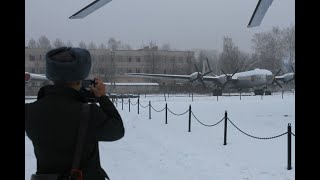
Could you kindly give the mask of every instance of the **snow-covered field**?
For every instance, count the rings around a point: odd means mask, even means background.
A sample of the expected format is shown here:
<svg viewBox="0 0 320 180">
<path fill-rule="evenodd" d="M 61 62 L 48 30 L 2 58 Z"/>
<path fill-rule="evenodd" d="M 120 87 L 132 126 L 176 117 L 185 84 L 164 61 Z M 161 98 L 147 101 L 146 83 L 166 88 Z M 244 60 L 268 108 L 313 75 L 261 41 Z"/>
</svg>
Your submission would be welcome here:
<svg viewBox="0 0 320 180">
<path fill-rule="evenodd" d="M 288 151 L 287 146 L 287 134 L 281 135 L 287 132 L 288 123 L 291 124 L 293 134 L 295 133 L 295 97 L 293 93 L 287 92 L 282 97 L 282 93 L 269 96 L 241 96 L 228 96 L 218 97 L 194 95 L 193 100 L 187 94 L 181 95 L 171 95 L 165 99 L 163 95 L 140 95 L 140 114 L 137 113 L 137 99 L 131 99 L 130 113 L 128 99 L 124 99 L 123 110 L 121 102 L 116 106 L 122 116 L 126 132 L 122 139 L 112 142 L 99 142 L 102 166 L 112 180 L 179 180 L 261 180 L 295 180 L 295 136 L 292 135 L 292 149 L 291 170 L 287 170 Z M 25 140 L 25 179 L 29 180 L 31 175 L 36 169 L 36 160 L 34 156 L 32 144 L 26 135 Z M 227 126 L 227 145 L 224 145 L 224 121 L 225 111 L 227 111 L 229 120 Z M 189 105 L 191 105 L 191 132 L 189 132 Z M 167 124 L 165 124 L 165 106 L 166 102 L 168 107 Z M 149 119 L 149 100 L 151 104 L 151 119 Z M 27 103 L 35 100 L 26 99 Z M 241 130 L 240 132 L 235 126 Z"/>
</svg>

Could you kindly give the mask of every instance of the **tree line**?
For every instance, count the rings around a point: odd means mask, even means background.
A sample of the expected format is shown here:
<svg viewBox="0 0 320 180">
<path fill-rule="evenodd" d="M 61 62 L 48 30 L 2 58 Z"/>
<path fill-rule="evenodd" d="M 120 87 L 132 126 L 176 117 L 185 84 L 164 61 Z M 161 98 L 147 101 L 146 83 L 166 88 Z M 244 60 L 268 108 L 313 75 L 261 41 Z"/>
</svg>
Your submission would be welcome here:
<svg viewBox="0 0 320 180">
<path fill-rule="evenodd" d="M 270 70 L 274 73 L 281 69 L 283 73 L 291 71 L 295 68 L 295 27 L 293 24 L 289 27 L 281 29 L 278 27 L 274 27 L 269 31 L 254 34 L 251 40 L 252 44 L 253 53 L 251 54 L 239 50 L 238 46 L 233 42 L 231 37 L 223 36 L 223 47 L 221 53 L 215 50 L 201 50 L 197 58 L 199 66 L 204 64 L 204 60 L 208 58 L 210 65 L 211 69 L 213 73 L 218 75 L 222 74 L 222 70 L 227 73 L 231 73 L 244 71 L 251 70 L 255 68 L 262 68 Z"/>
<path fill-rule="evenodd" d="M 276 73 L 280 68 L 285 72 L 290 71 L 292 66 L 294 69 L 295 63 L 295 25 L 288 26 L 290 27 L 280 29 L 279 27 L 274 27 L 268 31 L 254 34 L 251 40 L 252 44 L 253 53 L 251 54 L 240 50 L 237 45 L 233 42 L 232 38 L 227 36 L 223 37 L 222 52 L 215 50 L 200 50 L 196 58 L 197 61 L 196 66 L 201 67 L 206 66 L 206 57 L 210 63 L 210 67 L 214 74 L 218 75 L 222 73 L 222 70 L 227 73 L 231 73 L 250 70 L 258 67 L 268 69 Z M 86 43 L 81 40 L 77 47 L 87 49 L 100 49 L 123 50 L 132 50 L 132 47 L 128 44 L 115 39 L 112 37 L 108 39 L 106 44 L 102 43 L 97 46 L 94 42 Z M 28 42 L 28 48 L 39 48 L 50 49 L 65 46 L 74 47 L 71 41 L 65 42 L 58 38 L 51 43 L 49 39 L 44 35 L 37 40 L 31 38 Z M 158 50 L 174 50 L 169 43 L 164 43 Z M 147 44 L 142 44 L 141 48 L 146 46 L 153 47 L 158 47 L 156 43 L 151 41 Z M 200 72 L 202 70 L 198 68 Z"/>
</svg>

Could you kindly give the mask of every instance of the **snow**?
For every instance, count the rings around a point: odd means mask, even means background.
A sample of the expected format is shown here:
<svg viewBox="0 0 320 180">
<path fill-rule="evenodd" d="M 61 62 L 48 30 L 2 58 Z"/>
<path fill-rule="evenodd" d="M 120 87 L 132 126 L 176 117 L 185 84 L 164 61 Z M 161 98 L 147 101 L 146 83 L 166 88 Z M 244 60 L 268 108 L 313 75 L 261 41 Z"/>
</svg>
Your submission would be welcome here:
<svg viewBox="0 0 320 180">
<path fill-rule="evenodd" d="M 272 72 L 270 71 L 269 70 L 256 68 L 256 69 L 248 71 L 246 71 L 233 74 L 235 75 L 231 78 L 236 79 L 239 77 L 246 76 L 250 76 L 263 74 L 264 75 L 272 75 Z"/>
<path fill-rule="evenodd" d="M 165 100 L 164 95 L 154 95 L 140 96 L 141 105 L 137 114 L 137 99 L 131 99 L 130 112 L 128 103 L 123 104 L 123 110 L 120 102 L 116 106 L 123 119 L 126 132 L 124 137 L 116 142 L 99 142 L 101 164 L 112 180 L 126 180 L 130 179 L 141 180 L 175 180 L 179 179 L 188 180 L 209 180 L 213 179 L 224 180 L 295 180 L 295 136 L 292 136 L 292 149 L 291 170 L 287 170 L 287 134 L 273 139 L 259 139 L 250 137 L 237 130 L 228 120 L 227 139 L 227 145 L 223 145 L 224 139 L 224 121 L 214 126 L 208 127 L 199 123 L 196 118 L 203 124 L 212 125 L 223 119 L 226 111 L 230 120 L 239 128 L 246 133 L 256 137 L 272 137 L 287 132 L 288 122 L 292 128 L 292 133 L 295 133 L 295 95 L 291 92 L 287 92 L 282 97 L 282 93 L 269 96 L 242 96 L 240 101 L 240 96 L 223 96 L 218 98 L 214 96 L 194 95 L 193 99 L 186 94 L 180 95 L 169 95 Z M 30 174 L 36 171 L 36 162 L 32 144 L 26 135 L 25 140 L 25 180 L 30 179 Z M 195 118 L 191 114 L 191 132 L 188 132 L 188 113 L 182 114 L 188 110 L 190 104 Z M 165 124 L 165 111 L 161 111 L 167 102 L 168 108 L 168 124 Z M 149 110 L 147 106 L 149 101 L 155 110 L 151 109 L 151 119 L 149 119 Z M 26 99 L 28 103 L 34 100 Z M 170 112 L 183 115 L 174 115 Z"/>
</svg>

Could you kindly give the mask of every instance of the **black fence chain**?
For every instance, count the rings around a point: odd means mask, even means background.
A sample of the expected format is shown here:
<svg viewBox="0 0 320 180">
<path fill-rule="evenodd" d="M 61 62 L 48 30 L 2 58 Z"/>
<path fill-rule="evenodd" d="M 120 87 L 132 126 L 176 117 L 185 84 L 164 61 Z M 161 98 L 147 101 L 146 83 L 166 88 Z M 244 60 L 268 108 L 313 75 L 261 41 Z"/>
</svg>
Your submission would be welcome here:
<svg viewBox="0 0 320 180">
<path fill-rule="evenodd" d="M 165 110 L 166 107 L 165 107 L 161 110 L 160 111 L 156 110 L 151 104 L 151 108 L 157 112 L 163 112 L 161 111 Z"/>
<path fill-rule="evenodd" d="M 264 138 L 260 137 L 257 137 L 246 133 L 240 129 L 228 118 L 228 119 L 233 126 L 241 132 L 248 136 L 249 136 L 253 138 L 260 139 L 272 139 L 277 138 L 284 135 L 288 133 L 288 132 L 283 133 L 279 135 L 271 137 L 262 137 Z"/>
<path fill-rule="evenodd" d="M 210 127 L 214 126 L 218 124 L 224 120 L 224 117 L 218 122 L 212 125 L 208 125 L 203 123 L 199 120 L 198 119 L 194 114 L 191 110 L 191 112 L 192 114 L 195 119 L 201 124 L 205 126 Z"/>
<path fill-rule="evenodd" d="M 189 110 L 189 108 L 186 112 L 179 114 L 177 114 L 173 113 L 168 107 L 169 112 L 170 112 L 175 115 L 182 115 L 186 114 Z"/>
<path fill-rule="evenodd" d="M 128 104 L 129 102 L 130 101 L 127 102 L 123 101 L 124 104 Z"/>
<path fill-rule="evenodd" d="M 140 103 L 139 103 L 141 107 L 146 108 L 150 105 L 148 104 L 145 106 L 144 106 Z"/>
<path fill-rule="evenodd" d="M 131 102 L 130 100 L 130 104 L 134 106 L 139 103 L 138 102 L 138 100 L 135 104 L 131 103 Z"/>
<path fill-rule="evenodd" d="M 291 132 L 292 135 L 295 136 L 295 134 Z"/>
</svg>

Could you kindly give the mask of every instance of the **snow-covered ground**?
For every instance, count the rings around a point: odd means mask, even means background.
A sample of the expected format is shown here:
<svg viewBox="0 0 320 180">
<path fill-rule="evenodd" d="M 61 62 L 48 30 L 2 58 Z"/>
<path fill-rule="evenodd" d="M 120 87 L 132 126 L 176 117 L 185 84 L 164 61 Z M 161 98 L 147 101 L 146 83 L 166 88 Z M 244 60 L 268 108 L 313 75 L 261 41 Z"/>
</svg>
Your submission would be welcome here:
<svg viewBox="0 0 320 180">
<path fill-rule="evenodd" d="M 293 93 L 287 92 L 282 97 L 282 93 L 269 96 L 242 96 L 240 101 L 240 96 L 224 96 L 219 98 L 208 96 L 194 95 L 193 100 L 187 94 L 181 95 L 170 95 L 165 99 L 163 95 L 140 95 L 140 114 L 137 113 L 137 99 L 131 99 L 130 113 L 128 99 L 124 100 L 123 111 L 121 102 L 116 106 L 122 116 L 126 132 L 122 139 L 112 142 L 100 142 L 99 146 L 102 166 L 112 180 L 126 180 L 130 179 L 139 180 L 175 180 L 179 179 L 190 180 L 295 180 L 295 136 L 292 135 L 292 149 L 291 170 L 287 170 L 288 151 L 287 146 L 287 134 L 277 137 L 277 136 L 287 132 L 288 123 L 292 124 L 292 132 L 295 133 L 295 97 Z M 36 161 L 33 151 L 32 144 L 26 135 L 25 140 L 25 179 L 29 180 L 31 175 L 36 169 Z M 221 121 L 224 117 L 227 110 L 229 120 L 227 126 L 227 145 L 223 145 L 224 141 L 224 121 Z M 166 102 L 168 107 L 168 124 L 165 124 L 165 106 Z M 191 105 L 191 132 L 188 132 L 189 126 L 189 105 Z M 148 104 L 150 100 L 152 107 L 150 120 Z M 34 101 L 27 98 L 26 102 Z M 240 132 L 235 126 L 241 130 Z"/>
</svg>

